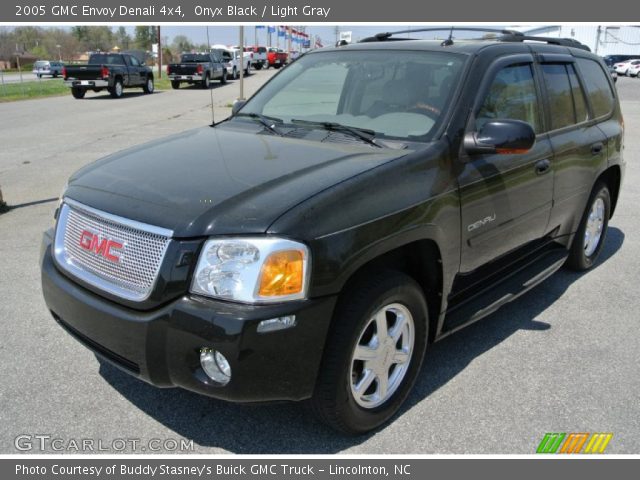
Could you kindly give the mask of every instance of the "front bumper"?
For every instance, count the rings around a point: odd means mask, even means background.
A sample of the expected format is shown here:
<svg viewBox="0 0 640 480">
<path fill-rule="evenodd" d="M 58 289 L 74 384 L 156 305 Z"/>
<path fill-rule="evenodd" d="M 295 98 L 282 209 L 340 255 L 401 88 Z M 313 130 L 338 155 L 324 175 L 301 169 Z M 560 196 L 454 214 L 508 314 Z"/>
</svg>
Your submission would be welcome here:
<svg viewBox="0 0 640 480">
<path fill-rule="evenodd" d="M 110 86 L 108 80 L 78 80 L 72 79 L 74 80 L 65 80 L 64 83 L 67 87 L 73 87 L 94 88 L 105 88 Z"/>
<path fill-rule="evenodd" d="M 54 318 L 69 333 L 95 353 L 126 372 L 159 387 L 180 387 L 213 397 L 240 402 L 302 400 L 312 395 L 324 347 L 324 343 L 335 303 L 335 297 L 262 306 L 237 304 L 186 295 L 151 311 L 140 311 L 125 307 L 94 294 L 74 282 L 58 269 L 51 254 L 52 230 L 44 234 L 41 250 L 42 287 L 45 301 Z M 211 347 L 221 352 L 230 362 L 232 374 L 231 381 L 223 387 L 209 379 L 200 367 L 199 352 L 202 347 Z M 296 325 L 289 329 L 267 333 L 257 333 L 257 326 L 260 321 L 285 315 L 296 315 Z"/>
</svg>

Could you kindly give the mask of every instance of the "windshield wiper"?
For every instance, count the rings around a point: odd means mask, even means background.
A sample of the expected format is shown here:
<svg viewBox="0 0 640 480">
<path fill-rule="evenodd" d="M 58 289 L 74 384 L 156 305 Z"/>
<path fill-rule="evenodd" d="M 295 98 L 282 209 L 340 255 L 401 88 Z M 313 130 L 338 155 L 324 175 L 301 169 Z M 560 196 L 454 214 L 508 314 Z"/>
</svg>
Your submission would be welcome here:
<svg viewBox="0 0 640 480">
<path fill-rule="evenodd" d="M 375 141 L 375 131 L 361 128 L 353 127 L 334 122 L 313 121 L 298 119 L 292 119 L 290 123 L 299 124 L 304 124 L 312 126 L 318 126 L 330 131 L 336 131 L 350 134 L 352 136 L 360 139 L 371 145 L 380 148 L 384 148 Z"/>
<path fill-rule="evenodd" d="M 278 118 L 266 116 L 261 114 L 252 112 L 248 113 L 241 112 L 236 114 L 236 116 L 244 116 L 256 119 L 270 131 L 275 134 L 279 136 L 284 136 L 275 126 L 275 122 L 282 123 L 282 120 Z"/>
</svg>

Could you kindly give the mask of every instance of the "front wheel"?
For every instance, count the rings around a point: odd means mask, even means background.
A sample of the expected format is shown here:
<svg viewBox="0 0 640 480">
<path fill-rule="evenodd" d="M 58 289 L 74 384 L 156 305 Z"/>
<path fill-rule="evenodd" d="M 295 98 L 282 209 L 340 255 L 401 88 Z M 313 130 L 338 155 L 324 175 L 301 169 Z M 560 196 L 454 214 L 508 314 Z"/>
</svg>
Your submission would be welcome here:
<svg viewBox="0 0 640 480">
<path fill-rule="evenodd" d="M 154 81 L 153 77 L 149 76 L 146 80 L 146 81 L 143 87 L 143 92 L 146 94 L 152 94 L 154 91 Z"/>
<path fill-rule="evenodd" d="M 220 84 L 223 85 L 227 83 L 227 75 L 226 68 L 225 68 L 222 73 L 222 75 L 220 79 Z"/>
<path fill-rule="evenodd" d="M 233 70 L 232 77 L 234 80 L 239 78 L 239 74 L 237 69 L 235 68 L 237 67 L 233 67 Z"/>
<path fill-rule="evenodd" d="M 399 272 L 385 271 L 356 283 L 344 293 L 338 304 L 311 403 L 318 417 L 336 430 L 350 434 L 361 434 L 376 428 L 389 420 L 399 409 L 413 386 L 420 370 L 427 344 L 428 320 L 427 304 L 421 288 L 413 279 Z"/>
<path fill-rule="evenodd" d="M 610 215 L 611 203 L 609 188 L 603 182 L 598 182 L 595 187 L 591 195 L 577 232 L 576 232 L 566 264 L 571 270 L 582 271 L 590 269 L 595 263 L 604 245 Z"/>
</svg>

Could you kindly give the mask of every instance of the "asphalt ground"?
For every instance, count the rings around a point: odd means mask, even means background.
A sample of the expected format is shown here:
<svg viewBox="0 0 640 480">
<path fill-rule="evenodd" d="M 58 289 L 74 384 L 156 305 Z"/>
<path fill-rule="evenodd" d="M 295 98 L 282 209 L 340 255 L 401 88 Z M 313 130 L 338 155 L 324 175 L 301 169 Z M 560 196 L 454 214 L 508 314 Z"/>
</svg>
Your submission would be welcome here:
<svg viewBox="0 0 640 480">
<path fill-rule="evenodd" d="M 640 80 L 622 78 L 617 82 L 625 118 L 627 171 L 616 214 L 610 224 L 607 240 L 598 266 L 584 275 L 562 270 L 524 296 L 493 315 L 428 348 L 425 366 L 405 407 L 393 422 L 375 433 L 354 438 L 340 436 L 315 421 L 303 404 L 244 406 L 211 399 L 178 389 L 159 390 L 96 360 L 95 356 L 59 328 L 50 316 L 42 300 L 38 259 L 41 232 L 52 225 L 56 200 L 68 176 L 79 167 L 114 151 L 210 122 L 209 94 L 197 88 L 162 92 L 149 96 L 129 92 L 123 100 L 112 100 L 105 94 L 89 93 L 83 102 L 64 97 L 0 104 L 0 183 L 6 201 L 14 207 L 0 218 L 0 453 L 20 453 L 14 446 L 18 435 L 43 435 L 62 440 L 56 444 L 68 453 L 76 453 L 72 442 L 91 438 L 111 453 L 117 451 L 151 453 L 150 440 L 160 453 L 177 452 L 171 440 L 193 442 L 191 451 L 202 453 L 358 453 L 383 454 L 420 453 L 533 453 L 546 432 L 613 432 L 607 453 L 640 453 L 640 356 L 638 272 L 640 268 L 640 219 L 636 207 L 640 202 Z M 237 82 L 213 89 L 216 117 L 228 116 L 230 103 L 238 96 Z M 272 74 L 272 70 L 254 73 L 247 81 L 248 94 Z M 38 440 L 30 453 L 41 453 Z M 49 443 L 46 453 L 55 453 Z"/>
</svg>

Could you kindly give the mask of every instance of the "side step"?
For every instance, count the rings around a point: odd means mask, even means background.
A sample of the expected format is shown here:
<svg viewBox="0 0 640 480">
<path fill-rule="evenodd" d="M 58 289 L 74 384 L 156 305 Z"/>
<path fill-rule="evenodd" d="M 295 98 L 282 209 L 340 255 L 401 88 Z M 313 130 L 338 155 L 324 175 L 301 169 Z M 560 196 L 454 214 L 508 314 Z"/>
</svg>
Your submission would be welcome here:
<svg viewBox="0 0 640 480">
<path fill-rule="evenodd" d="M 514 300 L 534 287 L 553 274 L 564 264 L 569 252 L 564 248 L 559 247 L 547 251 L 514 271 L 510 274 L 502 278 L 499 282 L 489 285 L 479 293 L 457 305 L 447 312 L 443 329 L 442 336 L 447 335 L 481 319 L 494 312 L 506 304 Z"/>
</svg>

